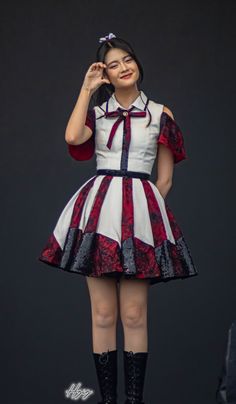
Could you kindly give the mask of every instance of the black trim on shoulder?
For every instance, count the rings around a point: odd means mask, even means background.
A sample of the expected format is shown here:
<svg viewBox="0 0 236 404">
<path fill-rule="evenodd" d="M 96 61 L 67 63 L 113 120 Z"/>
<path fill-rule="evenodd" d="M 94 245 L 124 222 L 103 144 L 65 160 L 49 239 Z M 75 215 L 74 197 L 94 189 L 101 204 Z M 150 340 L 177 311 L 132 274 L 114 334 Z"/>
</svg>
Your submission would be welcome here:
<svg viewBox="0 0 236 404">
<path fill-rule="evenodd" d="M 145 112 L 146 110 L 149 102 L 149 98 L 148 98 L 145 105 L 144 110 Z"/>
<path fill-rule="evenodd" d="M 105 111 L 101 106 L 97 106 L 104 112 L 104 115 L 102 115 L 96 119 L 100 119 L 105 116 Z"/>
</svg>

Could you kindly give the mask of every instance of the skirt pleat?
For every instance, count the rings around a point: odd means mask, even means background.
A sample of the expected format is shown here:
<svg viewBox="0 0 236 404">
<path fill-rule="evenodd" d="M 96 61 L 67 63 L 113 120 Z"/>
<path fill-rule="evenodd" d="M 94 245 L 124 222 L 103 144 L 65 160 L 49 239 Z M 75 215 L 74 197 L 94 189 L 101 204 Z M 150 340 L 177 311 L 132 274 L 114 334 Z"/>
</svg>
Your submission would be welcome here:
<svg viewBox="0 0 236 404">
<path fill-rule="evenodd" d="M 106 175 L 95 175 L 79 188 L 69 201 L 63 210 L 57 222 L 53 232 L 50 236 L 38 259 L 47 264 L 71 272 L 94 277 L 114 277 L 119 281 L 121 276 L 132 279 L 148 279 L 150 284 L 173 279 L 184 279 L 198 274 L 182 232 L 171 210 L 155 185 L 150 181 L 145 179 Z"/>
</svg>

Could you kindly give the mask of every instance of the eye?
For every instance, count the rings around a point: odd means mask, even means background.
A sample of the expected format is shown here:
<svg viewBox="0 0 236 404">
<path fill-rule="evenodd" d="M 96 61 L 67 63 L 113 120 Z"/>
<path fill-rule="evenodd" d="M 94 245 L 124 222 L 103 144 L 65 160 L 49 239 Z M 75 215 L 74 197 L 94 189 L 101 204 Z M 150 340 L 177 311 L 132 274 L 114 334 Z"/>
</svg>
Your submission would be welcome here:
<svg viewBox="0 0 236 404">
<path fill-rule="evenodd" d="M 133 58 L 130 56 L 128 56 L 125 60 L 125 62 L 129 62 L 133 61 Z M 114 64 L 108 67 L 111 69 L 112 69 L 117 67 L 117 64 L 114 65 Z"/>
</svg>

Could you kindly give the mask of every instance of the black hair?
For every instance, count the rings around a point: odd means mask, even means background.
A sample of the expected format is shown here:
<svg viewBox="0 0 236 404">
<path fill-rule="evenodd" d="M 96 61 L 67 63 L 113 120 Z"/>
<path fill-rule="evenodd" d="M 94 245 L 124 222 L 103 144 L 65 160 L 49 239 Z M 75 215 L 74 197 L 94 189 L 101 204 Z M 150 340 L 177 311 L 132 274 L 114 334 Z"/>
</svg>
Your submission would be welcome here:
<svg viewBox="0 0 236 404">
<path fill-rule="evenodd" d="M 136 55 L 132 46 L 125 40 L 119 37 L 115 37 L 105 41 L 101 43 L 98 48 L 96 54 L 96 62 L 101 62 L 105 63 L 105 57 L 109 50 L 113 48 L 118 48 L 123 50 L 127 52 L 135 61 L 138 67 L 139 71 L 139 77 L 137 83 L 138 90 L 140 90 L 140 84 L 143 80 L 144 75 L 143 68 L 139 60 Z M 92 107 L 96 105 L 100 105 L 104 102 L 108 100 L 114 91 L 115 90 L 114 86 L 110 83 L 104 83 L 94 92 L 91 98 L 91 103 Z M 151 119 L 151 114 L 149 110 L 148 111 Z M 149 127 L 150 119 L 148 125 Z"/>
</svg>

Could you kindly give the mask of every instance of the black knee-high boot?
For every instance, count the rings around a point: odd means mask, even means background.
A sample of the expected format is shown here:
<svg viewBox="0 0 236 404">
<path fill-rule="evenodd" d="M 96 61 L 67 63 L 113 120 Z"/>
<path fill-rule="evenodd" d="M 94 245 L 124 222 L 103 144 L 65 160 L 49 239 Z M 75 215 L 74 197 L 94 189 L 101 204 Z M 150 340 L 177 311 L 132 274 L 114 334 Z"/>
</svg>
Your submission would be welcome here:
<svg viewBox="0 0 236 404">
<path fill-rule="evenodd" d="M 117 348 L 116 350 L 103 352 L 101 354 L 93 352 L 93 355 L 95 363 L 96 371 L 98 379 L 100 391 L 102 397 L 102 401 L 97 404 L 117 404 Z"/>
<path fill-rule="evenodd" d="M 132 351 L 123 351 L 124 368 L 125 382 L 125 392 L 127 397 L 125 403 L 126 404 L 144 404 L 143 399 L 143 392 L 145 377 L 146 366 L 148 354 L 148 352 L 139 352 L 135 353 Z"/>
</svg>

